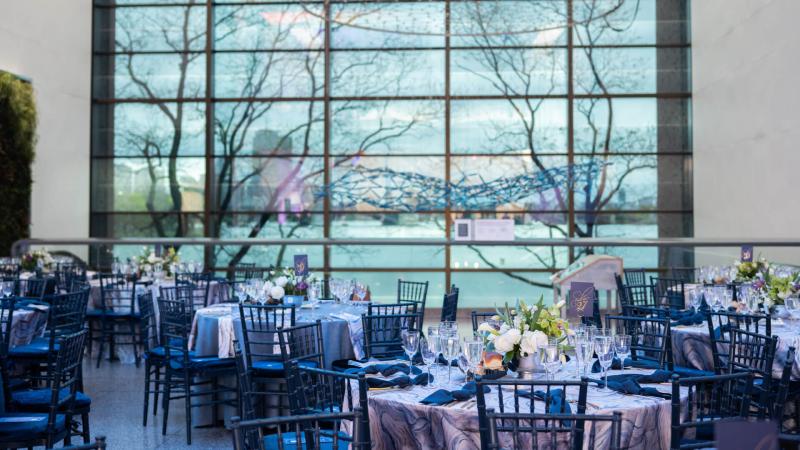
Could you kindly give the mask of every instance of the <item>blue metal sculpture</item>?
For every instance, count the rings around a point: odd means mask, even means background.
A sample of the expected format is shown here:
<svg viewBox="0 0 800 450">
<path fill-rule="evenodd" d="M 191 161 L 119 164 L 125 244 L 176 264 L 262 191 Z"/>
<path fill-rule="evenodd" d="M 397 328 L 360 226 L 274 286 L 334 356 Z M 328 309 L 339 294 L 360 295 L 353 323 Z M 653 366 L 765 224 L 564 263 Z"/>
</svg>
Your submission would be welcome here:
<svg viewBox="0 0 800 450">
<path fill-rule="evenodd" d="M 577 189 L 592 183 L 602 168 L 609 163 L 599 160 L 591 160 L 584 163 L 558 167 L 510 177 L 502 177 L 487 182 L 478 174 L 465 175 L 456 182 L 446 183 L 443 179 L 412 172 L 397 171 L 387 168 L 368 168 L 358 165 L 315 194 L 318 199 L 329 195 L 332 207 L 339 209 L 351 209 L 362 203 L 379 209 L 408 212 L 443 210 L 447 207 L 466 210 L 493 210 L 501 206 L 524 201 L 536 194 L 568 188 Z M 468 183 L 469 178 L 479 178 L 480 183 Z"/>
</svg>

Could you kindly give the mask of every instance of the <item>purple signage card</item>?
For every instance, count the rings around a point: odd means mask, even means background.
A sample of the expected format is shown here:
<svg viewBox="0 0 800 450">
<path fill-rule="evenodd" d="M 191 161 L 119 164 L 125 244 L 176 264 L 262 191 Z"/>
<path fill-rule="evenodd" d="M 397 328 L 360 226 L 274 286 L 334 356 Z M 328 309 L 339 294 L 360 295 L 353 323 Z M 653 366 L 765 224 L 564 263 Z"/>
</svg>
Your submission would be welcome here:
<svg viewBox="0 0 800 450">
<path fill-rule="evenodd" d="M 753 246 L 751 245 L 742 245 L 741 248 L 740 260 L 743 262 L 752 262 L 753 260 Z"/>
<path fill-rule="evenodd" d="M 571 318 L 589 317 L 593 316 L 594 312 L 595 288 L 593 283 L 589 282 L 572 282 L 570 286 L 568 307 L 567 312 L 567 316 Z"/>
<path fill-rule="evenodd" d="M 778 428 L 776 422 L 761 421 L 732 420 L 717 422 L 714 427 L 716 441 L 718 450 L 778 450 Z"/>
<path fill-rule="evenodd" d="M 296 276 L 304 276 L 308 275 L 308 255 L 294 255 L 294 268 Z"/>
</svg>

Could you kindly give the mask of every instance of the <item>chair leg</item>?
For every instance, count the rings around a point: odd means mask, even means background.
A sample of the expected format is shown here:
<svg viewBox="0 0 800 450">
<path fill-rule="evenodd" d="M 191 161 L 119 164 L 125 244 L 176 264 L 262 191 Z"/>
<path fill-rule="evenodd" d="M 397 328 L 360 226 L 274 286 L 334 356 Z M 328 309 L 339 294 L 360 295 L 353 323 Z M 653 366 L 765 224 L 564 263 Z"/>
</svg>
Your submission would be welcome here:
<svg viewBox="0 0 800 450">
<path fill-rule="evenodd" d="M 187 445 L 191 445 L 191 426 L 192 422 L 191 407 L 191 388 L 190 379 L 188 371 L 185 371 L 184 376 L 185 402 L 185 417 L 186 425 Z"/>
<path fill-rule="evenodd" d="M 87 319 L 88 329 L 88 338 L 87 349 L 89 357 L 89 359 L 91 359 L 92 349 L 93 351 L 94 329 L 94 324 L 95 320 L 90 319 L 88 321 Z"/>
<path fill-rule="evenodd" d="M 219 420 L 218 407 L 218 401 L 219 397 L 217 392 L 219 388 L 219 379 L 215 376 L 212 381 L 212 403 L 213 407 L 212 412 L 212 426 L 216 426 Z"/>
<path fill-rule="evenodd" d="M 165 388 L 163 398 L 163 403 L 162 408 L 164 412 L 162 424 L 162 435 L 166 435 L 170 401 L 169 401 L 171 394 L 171 373 L 167 368 L 165 375 Z"/>
<path fill-rule="evenodd" d="M 153 415 L 156 416 L 157 414 L 157 409 L 161 383 L 160 379 L 161 377 L 161 366 L 156 364 L 154 373 L 155 377 L 154 388 L 154 400 Z"/>
<path fill-rule="evenodd" d="M 84 444 L 90 444 L 90 434 L 89 415 L 88 411 L 81 414 L 82 424 L 82 435 Z"/>
<path fill-rule="evenodd" d="M 135 363 L 136 368 L 140 368 L 140 362 L 141 358 L 139 352 L 139 341 L 137 335 L 136 324 L 133 320 L 129 322 L 130 327 L 133 350 L 134 351 Z"/>
<path fill-rule="evenodd" d="M 147 421 L 149 406 L 150 389 L 151 379 L 150 380 L 151 372 L 151 368 L 149 360 L 145 360 L 145 387 L 144 391 L 143 414 L 143 426 L 147 427 Z M 157 399 L 155 399 L 153 403 L 157 403 Z"/>
<path fill-rule="evenodd" d="M 99 368 L 104 351 L 104 346 L 106 338 L 106 330 L 105 332 L 106 326 L 105 321 L 101 319 L 100 328 L 100 333 L 99 346 L 97 360 L 96 364 L 96 368 Z"/>
</svg>

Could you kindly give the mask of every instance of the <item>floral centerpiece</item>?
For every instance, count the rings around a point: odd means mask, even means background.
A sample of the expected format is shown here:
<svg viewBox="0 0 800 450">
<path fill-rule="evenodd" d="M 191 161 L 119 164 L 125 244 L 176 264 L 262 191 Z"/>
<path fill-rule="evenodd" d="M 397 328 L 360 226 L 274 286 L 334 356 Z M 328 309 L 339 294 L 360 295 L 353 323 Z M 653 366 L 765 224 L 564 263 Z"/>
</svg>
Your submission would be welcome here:
<svg viewBox="0 0 800 450">
<path fill-rule="evenodd" d="M 800 290 L 800 286 L 794 276 L 779 277 L 774 276 L 769 277 L 768 282 L 759 283 L 761 289 L 765 297 L 766 306 L 771 307 L 775 305 L 784 305 L 785 299 L 795 294 Z"/>
<path fill-rule="evenodd" d="M 558 338 L 560 342 L 564 340 L 569 330 L 567 321 L 561 318 L 560 310 L 566 302 L 561 301 L 552 306 L 546 307 L 542 295 L 536 304 L 530 306 L 520 299 L 513 309 L 506 304 L 504 309 L 498 310 L 491 323 L 487 322 L 480 324 L 478 331 L 484 336 L 487 352 L 494 351 L 503 355 L 503 363 L 517 362 L 538 353 L 539 349 L 547 345 L 549 338 Z"/>
<path fill-rule="evenodd" d="M 37 250 L 30 251 L 24 254 L 21 259 L 21 268 L 25 271 L 34 271 L 39 268 L 50 269 L 54 263 L 54 261 L 50 253 L 45 249 Z"/>
<path fill-rule="evenodd" d="M 737 272 L 736 281 L 743 282 L 752 281 L 759 277 L 759 274 L 763 275 L 768 273 L 769 269 L 769 262 L 764 258 L 762 257 L 758 259 L 750 262 L 735 261 L 735 264 L 737 268 Z"/>
<path fill-rule="evenodd" d="M 143 251 L 139 256 L 135 258 L 137 265 L 142 266 L 146 264 L 152 265 L 161 264 L 168 277 L 175 274 L 172 273 L 172 267 L 180 262 L 180 258 L 175 248 L 173 247 L 167 247 L 161 255 L 156 255 L 156 252 L 148 247 L 143 247 Z"/>
<path fill-rule="evenodd" d="M 295 269 L 291 267 L 270 271 L 270 278 L 267 284 L 269 287 L 269 297 L 278 302 L 286 296 L 306 296 L 309 283 L 313 281 L 313 276 L 309 274 L 302 276 L 296 274 Z"/>
</svg>

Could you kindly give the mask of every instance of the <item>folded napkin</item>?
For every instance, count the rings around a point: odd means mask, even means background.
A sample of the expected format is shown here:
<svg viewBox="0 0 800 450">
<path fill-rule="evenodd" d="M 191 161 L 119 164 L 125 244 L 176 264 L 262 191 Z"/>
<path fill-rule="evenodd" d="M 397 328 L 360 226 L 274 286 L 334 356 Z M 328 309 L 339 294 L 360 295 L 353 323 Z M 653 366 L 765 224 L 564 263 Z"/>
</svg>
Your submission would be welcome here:
<svg viewBox="0 0 800 450">
<path fill-rule="evenodd" d="M 364 358 L 364 332 L 361 317 L 350 313 L 342 312 L 343 313 L 331 314 L 330 317 L 344 320 L 347 324 L 351 342 L 354 351 L 354 355 L 357 360 Z"/>
<path fill-rule="evenodd" d="M 625 366 L 627 367 L 651 369 L 660 369 L 659 365 L 656 361 L 648 360 L 634 360 L 627 358 L 625 360 Z M 612 361 L 612 364 L 608 370 L 623 370 L 620 359 L 615 357 Z M 599 361 L 595 361 L 592 367 L 592 373 L 598 373 L 602 372 L 602 368 Z"/>
<path fill-rule="evenodd" d="M 418 367 L 412 366 L 402 363 L 392 363 L 386 364 L 378 363 L 356 368 L 349 368 L 344 372 L 351 373 L 358 373 L 363 372 L 366 374 L 371 375 L 380 374 L 381 376 L 388 377 L 392 376 L 398 373 L 418 375 L 422 372 Z"/>
<path fill-rule="evenodd" d="M 692 310 L 680 311 L 672 311 L 670 314 L 670 318 L 672 319 L 671 326 L 689 326 L 702 324 L 705 320 L 706 314 L 702 309 L 696 312 Z"/>
<path fill-rule="evenodd" d="M 230 315 L 218 317 L 218 357 L 222 359 L 225 358 L 232 358 L 235 354 L 234 347 L 235 333 L 233 323 L 233 319 Z"/>
<path fill-rule="evenodd" d="M 649 374 L 626 374 L 612 375 L 608 376 L 609 382 L 613 381 L 622 382 L 629 380 L 633 380 L 639 383 L 648 384 L 657 384 L 669 382 L 673 374 L 673 371 L 663 370 L 657 370 Z"/>
<path fill-rule="evenodd" d="M 460 389 L 450 391 L 445 389 L 441 389 L 436 391 L 419 402 L 426 405 L 441 406 L 456 401 L 461 401 L 468 400 L 477 394 L 477 386 L 475 382 L 468 382 Z M 488 386 L 483 386 L 484 393 L 487 393 L 491 391 Z"/>
<path fill-rule="evenodd" d="M 520 397 L 533 398 L 544 401 L 548 404 L 547 409 L 547 413 L 552 414 L 572 414 L 572 412 L 569 404 L 566 400 L 565 402 L 563 389 L 553 389 L 548 393 L 540 390 L 534 391 L 532 395 L 528 392 L 522 392 L 518 394 Z M 562 426 L 571 427 L 571 421 L 562 421 Z"/>
<path fill-rule="evenodd" d="M 430 380 L 429 379 L 426 373 L 421 373 L 413 377 L 410 377 L 406 375 L 402 375 L 392 378 L 386 378 L 370 377 L 365 379 L 369 387 L 370 388 L 388 388 L 395 387 L 404 388 L 410 385 L 427 385 Z"/>
<path fill-rule="evenodd" d="M 608 388 L 617 392 L 625 394 L 658 397 L 668 399 L 672 396 L 668 393 L 663 393 L 652 387 L 643 387 L 635 380 L 631 378 L 627 378 L 619 380 L 611 380 L 612 377 L 608 377 Z M 601 380 L 591 379 L 600 387 L 605 386 L 605 383 Z"/>
</svg>

